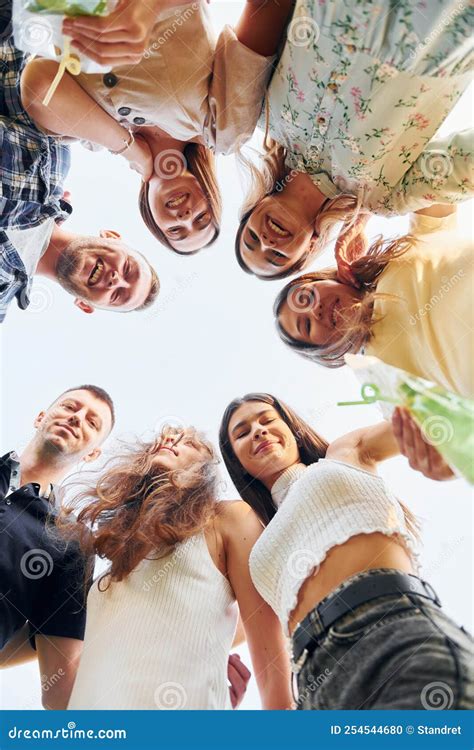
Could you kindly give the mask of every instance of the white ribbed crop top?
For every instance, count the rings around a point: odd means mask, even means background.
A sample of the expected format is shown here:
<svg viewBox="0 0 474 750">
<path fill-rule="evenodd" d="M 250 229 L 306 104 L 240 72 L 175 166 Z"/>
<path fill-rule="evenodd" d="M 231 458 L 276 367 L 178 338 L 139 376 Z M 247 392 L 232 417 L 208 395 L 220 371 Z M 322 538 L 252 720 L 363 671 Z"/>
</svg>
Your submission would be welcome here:
<svg viewBox="0 0 474 750">
<path fill-rule="evenodd" d="M 238 611 L 230 584 L 217 568 L 210 555 L 204 534 L 200 533 L 177 546 L 173 552 L 159 559 L 142 561 L 123 581 L 113 583 L 104 591 L 99 591 L 96 580 L 88 595 L 84 648 L 68 709 L 231 709 L 227 677 L 227 665 L 237 623 Z"/>
<path fill-rule="evenodd" d="M 273 485 L 271 493 L 278 510 L 253 547 L 249 560 L 251 576 L 258 591 L 277 614 L 287 635 L 289 616 L 296 606 L 299 590 L 309 575 L 313 574 L 331 549 L 358 534 L 379 532 L 389 535 L 398 535 L 410 550 L 414 550 L 415 540 L 407 529 L 401 505 L 381 477 L 337 460 L 322 459 L 311 465 L 297 464 L 287 469 Z"/>
</svg>

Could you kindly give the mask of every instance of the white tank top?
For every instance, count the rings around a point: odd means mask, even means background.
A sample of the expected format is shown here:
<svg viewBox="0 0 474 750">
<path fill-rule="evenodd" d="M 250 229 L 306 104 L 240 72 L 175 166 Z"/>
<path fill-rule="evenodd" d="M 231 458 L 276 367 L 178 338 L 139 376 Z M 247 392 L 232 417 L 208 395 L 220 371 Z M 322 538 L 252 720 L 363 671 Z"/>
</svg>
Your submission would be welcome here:
<svg viewBox="0 0 474 750">
<path fill-rule="evenodd" d="M 204 532 L 178 545 L 172 553 L 157 560 L 143 560 L 124 581 L 112 583 L 106 591 L 99 591 L 96 579 L 89 593 L 84 648 L 68 709 L 231 709 L 227 678 L 227 663 L 237 624 L 238 613 L 234 595 L 229 582 L 216 567 L 209 552 Z"/>
<path fill-rule="evenodd" d="M 272 487 L 272 497 L 279 509 L 253 547 L 249 560 L 251 576 L 258 591 L 277 614 L 287 635 L 289 616 L 296 606 L 299 590 L 310 574 L 317 574 L 318 567 L 332 548 L 359 534 L 379 532 L 389 535 L 398 535 L 410 550 L 414 550 L 414 538 L 408 531 L 400 504 L 381 477 L 339 461 L 322 459 L 309 466 L 297 464 L 286 470 Z"/>
</svg>

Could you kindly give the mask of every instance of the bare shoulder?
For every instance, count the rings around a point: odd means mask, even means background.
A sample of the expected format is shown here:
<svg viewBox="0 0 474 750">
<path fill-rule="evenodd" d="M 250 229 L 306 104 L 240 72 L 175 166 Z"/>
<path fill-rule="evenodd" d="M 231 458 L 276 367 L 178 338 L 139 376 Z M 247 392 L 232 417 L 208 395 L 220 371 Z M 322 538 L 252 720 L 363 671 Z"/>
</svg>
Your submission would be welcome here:
<svg viewBox="0 0 474 750">
<path fill-rule="evenodd" d="M 235 538 L 238 535 L 247 534 L 258 537 L 263 529 L 263 525 L 255 511 L 244 500 L 228 500 L 219 502 L 219 511 L 217 517 L 217 522 L 222 534 L 227 538 L 231 537 Z"/>
</svg>

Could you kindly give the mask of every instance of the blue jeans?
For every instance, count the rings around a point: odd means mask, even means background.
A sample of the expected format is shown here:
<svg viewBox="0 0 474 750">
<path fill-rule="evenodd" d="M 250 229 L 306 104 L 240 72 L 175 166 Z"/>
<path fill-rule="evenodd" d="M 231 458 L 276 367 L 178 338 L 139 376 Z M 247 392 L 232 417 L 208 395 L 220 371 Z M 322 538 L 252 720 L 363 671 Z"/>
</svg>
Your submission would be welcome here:
<svg viewBox="0 0 474 750">
<path fill-rule="evenodd" d="M 310 613 L 310 632 L 317 641 L 316 649 L 307 656 L 297 675 L 298 693 L 297 709 L 474 709 L 474 679 L 472 639 L 466 631 L 458 626 L 434 603 L 418 595 L 410 594 L 391 594 L 361 605 L 341 617 L 326 630 L 321 625 L 316 609 Z M 351 577 L 323 600 L 324 604 L 336 597 L 344 597 L 344 591 L 351 582 L 374 574 L 383 575 L 394 571 L 373 569 Z"/>
</svg>

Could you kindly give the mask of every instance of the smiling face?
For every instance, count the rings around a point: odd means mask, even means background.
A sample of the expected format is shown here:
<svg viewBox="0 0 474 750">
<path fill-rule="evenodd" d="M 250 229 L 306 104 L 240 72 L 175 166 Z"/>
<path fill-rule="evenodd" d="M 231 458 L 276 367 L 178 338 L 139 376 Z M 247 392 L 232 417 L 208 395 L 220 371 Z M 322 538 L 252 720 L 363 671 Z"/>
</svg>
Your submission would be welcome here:
<svg viewBox="0 0 474 750">
<path fill-rule="evenodd" d="M 239 245 L 239 251 L 245 265 L 257 276 L 270 278 L 288 271 L 304 257 L 313 250 L 317 239 L 314 232 L 314 223 L 308 224 L 294 205 L 289 204 L 283 193 L 276 193 L 264 198 L 251 213 L 241 234 Z"/>
<path fill-rule="evenodd" d="M 64 394 L 50 407 L 45 411 L 40 413 L 35 421 L 35 426 L 37 430 L 36 440 L 49 450 L 68 458 L 81 459 L 87 461 L 92 460 L 100 454 L 99 446 L 103 442 L 110 432 L 112 427 L 112 416 L 110 408 L 107 403 L 88 390 L 81 389 L 68 392 Z"/>
<path fill-rule="evenodd" d="M 155 466 L 165 470 L 173 471 L 185 469 L 194 463 L 207 461 L 212 455 L 210 449 L 200 440 L 196 436 L 196 431 L 191 429 L 177 430 L 170 429 L 165 431 L 159 436 L 154 445 L 151 452 L 154 457 L 153 462 Z"/>
<path fill-rule="evenodd" d="M 152 282 L 152 272 L 150 266 L 141 255 L 126 247 L 122 242 L 116 240 L 98 241 L 96 247 L 77 245 L 73 242 L 61 253 L 56 267 L 57 279 L 66 290 L 78 298 L 77 304 L 86 312 L 92 312 L 95 307 L 124 312 L 133 310 L 141 306 L 148 297 Z"/>
<path fill-rule="evenodd" d="M 236 457 L 246 472 L 270 488 L 281 472 L 299 461 L 299 452 L 295 437 L 287 424 L 274 407 L 263 402 L 255 401 L 248 401 L 237 408 L 230 419 L 228 429 L 228 437 Z"/>
<path fill-rule="evenodd" d="M 149 207 L 154 220 L 172 247 L 181 253 L 193 252 L 202 248 L 212 241 L 216 232 L 216 228 L 209 203 L 201 188 L 197 179 L 186 169 L 181 175 L 170 179 L 163 179 L 154 175 L 149 183 L 148 194 Z"/>
<path fill-rule="evenodd" d="M 286 297 L 279 309 L 278 322 L 283 331 L 293 340 L 297 342 L 317 346 L 324 346 L 335 343 L 340 339 L 351 326 L 356 324 L 360 317 L 360 307 L 361 293 L 357 290 L 350 286 L 333 280 L 320 280 L 294 286 L 290 288 Z"/>
</svg>

